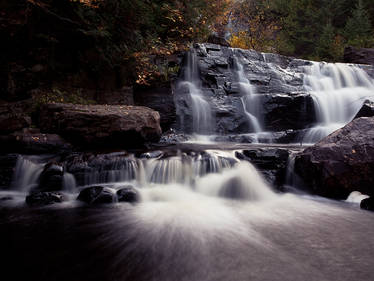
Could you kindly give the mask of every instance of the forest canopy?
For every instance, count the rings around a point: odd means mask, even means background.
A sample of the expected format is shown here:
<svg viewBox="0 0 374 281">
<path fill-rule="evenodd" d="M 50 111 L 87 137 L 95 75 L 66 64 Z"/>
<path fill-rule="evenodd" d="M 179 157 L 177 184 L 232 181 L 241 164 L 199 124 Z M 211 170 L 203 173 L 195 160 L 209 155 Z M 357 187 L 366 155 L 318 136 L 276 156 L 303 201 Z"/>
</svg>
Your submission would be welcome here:
<svg viewBox="0 0 374 281">
<path fill-rule="evenodd" d="M 35 59 L 41 55 L 31 57 L 30 53 L 42 53 L 52 70 L 61 65 L 66 65 L 60 72 L 66 72 L 69 57 L 76 61 L 69 64 L 74 67 L 87 69 L 91 76 L 98 77 L 109 69 L 125 67 L 122 84 L 148 84 L 154 81 L 168 81 L 171 73 L 176 73 L 178 69 L 170 68 L 166 58 L 189 48 L 192 42 L 206 42 L 211 35 L 225 38 L 233 47 L 253 49 L 265 52 L 271 52 L 308 59 L 332 61 L 342 61 L 345 46 L 366 47 L 374 47 L 374 6 L 371 0 L 15 0 L 2 3 L 3 10 L 8 12 L 10 21 L 2 27 L 6 35 L 12 29 L 19 30 L 11 34 L 3 48 L 14 53 L 14 57 L 19 57 L 22 50 L 26 60 Z M 19 44 L 24 38 L 27 33 L 28 45 Z M 14 23 L 26 22 L 15 29 Z M 34 65 L 41 62 L 33 60 Z"/>
</svg>

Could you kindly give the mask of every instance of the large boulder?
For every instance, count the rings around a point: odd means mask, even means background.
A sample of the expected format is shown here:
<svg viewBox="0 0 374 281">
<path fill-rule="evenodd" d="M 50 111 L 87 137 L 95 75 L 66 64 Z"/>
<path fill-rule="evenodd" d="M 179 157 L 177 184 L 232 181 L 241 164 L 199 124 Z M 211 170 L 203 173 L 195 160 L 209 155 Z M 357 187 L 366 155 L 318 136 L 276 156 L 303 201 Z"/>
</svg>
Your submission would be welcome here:
<svg viewBox="0 0 374 281">
<path fill-rule="evenodd" d="M 348 63 L 365 64 L 369 64 L 374 65 L 374 48 L 357 48 L 349 46 L 345 48 L 344 53 L 344 62 Z"/>
<path fill-rule="evenodd" d="M 155 110 L 159 112 L 160 116 L 160 123 L 163 131 L 167 131 L 176 121 L 176 111 L 173 92 L 169 84 L 162 87 L 150 87 L 140 86 L 136 88 L 134 94 L 134 98 L 135 104 L 141 106 L 145 106 Z"/>
<path fill-rule="evenodd" d="M 77 200 L 90 204 L 101 204 L 112 203 L 116 201 L 116 196 L 112 189 L 111 189 L 107 187 L 97 186 L 93 186 L 84 189 L 81 191 L 77 199 Z"/>
<path fill-rule="evenodd" d="M 354 118 L 354 119 L 362 117 L 373 117 L 374 115 L 374 102 L 369 100 L 365 100 L 365 101 L 361 108 Z"/>
<path fill-rule="evenodd" d="M 31 105 L 28 101 L 24 102 L 4 103 L 0 103 L 0 135 L 8 134 L 28 127 L 31 125 L 31 118 L 28 113 L 29 113 Z"/>
<path fill-rule="evenodd" d="M 253 164 L 264 176 L 267 181 L 274 186 L 280 188 L 284 184 L 287 165 L 291 149 L 292 150 L 297 150 L 297 148 L 291 147 L 287 148 L 263 147 L 254 147 L 246 150 L 236 152 L 236 156 L 238 159 L 247 161 Z"/>
<path fill-rule="evenodd" d="M 295 170 L 304 180 L 306 185 L 315 193 L 322 196 L 338 199 L 346 199 L 352 191 L 359 191 L 370 196 L 374 196 L 374 117 L 365 117 L 356 119 L 341 129 L 333 133 L 312 147 L 308 148 L 295 158 Z"/>
<path fill-rule="evenodd" d="M 26 202 L 28 205 L 33 207 L 42 206 L 48 205 L 56 203 L 61 203 L 66 200 L 62 193 L 54 192 L 31 192 L 26 198 Z"/>
<path fill-rule="evenodd" d="M 372 211 L 374 211 L 374 197 L 368 197 L 370 198 L 366 198 L 361 201 L 360 204 L 361 209 Z"/>
<path fill-rule="evenodd" d="M 59 191 L 63 189 L 63 182 L 64 168 L 60 165 L 57 163 L 51 162 L 46 164 L 39 178 L 39 184 L 37 188 L 37 190 L 45 192 L 52 191 Z"/>
<path fill-rule="evenodd" d="M 72 150 L 71 144 L 67 142 L 62 138 L 58 135 L 54 134 L 42 134 L 39 129 L 34 129 L 27 128 L 13 133 L 8 135 L 0 136 L 0 152 L 13 152 L 25 154 L 55 153 L 68 152 Z"/>
<path fill-rule="evenodd" d="M 265 127 L 267 130 L 278 131 L 290 129 L 296 130 L 305 128 L 316 122 L 316 118 L 313 99 L 310 94 L 304 93 L 296 93 L 292 94 L 270 94 L 264 95 Z"/>
<path fill-rule="evenodd" d="M 12 182 L 13 175 L 15 171 L 16 163 L 17 165 L 18 155 L 16 154 L 8 154 L 4 155 L 0 155 L 0 189 L 6 189 L 10 187 Z"/>
<path fill-rule="evenodd" d="M 56 133 L 78 145 L 85 146 L 127 147 L 136 146 L 140 146 L 147 142 L 153 142 L 158 141 L 161 135 L 160 120 L 159 113 L 146 107 L 135 106 L 97 105 L 50 104 L 41 107 L 40 118 L 40 126 L 43 132 Z"/>
<path fill-rule="evenodd" d="M 118 202 L 122 202 L 135 203 L 140 201 L 140 196 L 136 189 L 134 187 L 130 186 L 124 186 L 119 189 L 116 194 L 117 194 Z"/>
</svg>

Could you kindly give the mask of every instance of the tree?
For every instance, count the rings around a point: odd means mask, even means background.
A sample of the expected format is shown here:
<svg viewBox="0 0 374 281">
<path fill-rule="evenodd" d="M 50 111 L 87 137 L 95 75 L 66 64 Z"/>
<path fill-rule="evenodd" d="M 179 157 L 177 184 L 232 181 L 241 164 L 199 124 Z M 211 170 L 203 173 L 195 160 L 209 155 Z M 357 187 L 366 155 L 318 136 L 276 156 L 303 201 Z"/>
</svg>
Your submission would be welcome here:
<svg viewBox="0 0 374 281">
<path fill-rule="evenodd" d="M 346 39 L 348 44 L 357 47 L 370 47 L 374 44 L 373 37 L 373 32 L 372 27 L 369 16 L 363 4 L 362 0 L 359 0 L 358 4 L 352 14 L 352 17 L 349 18 L 344 29 L 343 33 Z"/>
</svg>

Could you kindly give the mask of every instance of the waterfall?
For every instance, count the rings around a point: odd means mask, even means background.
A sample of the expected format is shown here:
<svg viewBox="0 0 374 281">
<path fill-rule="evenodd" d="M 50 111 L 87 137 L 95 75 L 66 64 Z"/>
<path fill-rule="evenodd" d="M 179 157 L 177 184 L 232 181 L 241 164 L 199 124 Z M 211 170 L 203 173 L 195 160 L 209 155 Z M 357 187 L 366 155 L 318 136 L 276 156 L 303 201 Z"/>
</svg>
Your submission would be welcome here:
<svg viewBox="0 0 374 281">
<path fill-rule="evenodd" d="M 32 157 L 29 159 L 19 155 L 16 165 L 12 183 L 12 189 L 24 192 L 28 192 L 30 190 L 34 187 L 38 185 L 39 177 L 43 170 L 45 164 L 36 163 L 32 161 Z"/>
<path fill-rule="evenodd" d="M 374 99 L 374 82 L 362 69 L 356 66 L 338 63 L 334 64 L 330 63 L 320 63 L 314 62 L 311 66 L 306 68 L 306 74 L 304 77 L 304 86 L 307 91 L 311 93 L 314 102 L 318 124 L 307 131 L 303 138 L 303 143 L 313 143 L 317 142 L 334 131 L 342 127 L 351 121 L 360 109 L 366 99 Z"/>
<path fill-rule="evenodd" d="M 71 192 L 75 192 L 73 191 L 75 190 L 77 185 L 76 180 L 73 174 L 65 172 L 63 175 L 63 190 Z"/>
<path fill-rule="evenodd" d="M 184 73 L 184 79 L 178 86 L 179 90 L 183 89 L 187 90 L 190 97 L 192 114 L 192 132 L 196 134 L 203 135 L 207 135 L 214 131 L 213 117 L 211 108 L 209 103 L 204 97 L 202 91 L 201 83 L 199 75 L 198 59 L 196 54 L 194 50 L 187 53 L 187 62 Z M 185 128 L 185 123 L 181 125 Z"/>
<path fill-rule="evenodd" d="M 260 105 L 260 100 L 258 95 L 256 95 L 255 87 L 249 81 L 245 74 L 243 65 L 236 56 L 234 62 L 237 71 L 238 82 L 240 87 L 240 91 L 242 95 L 241 100 L 243 106 L 243 110 L 248 119 L 251 131 L 255 133 L 263 132 L 259 119 L 259 112 L 258 112 Z"/>
</svg>

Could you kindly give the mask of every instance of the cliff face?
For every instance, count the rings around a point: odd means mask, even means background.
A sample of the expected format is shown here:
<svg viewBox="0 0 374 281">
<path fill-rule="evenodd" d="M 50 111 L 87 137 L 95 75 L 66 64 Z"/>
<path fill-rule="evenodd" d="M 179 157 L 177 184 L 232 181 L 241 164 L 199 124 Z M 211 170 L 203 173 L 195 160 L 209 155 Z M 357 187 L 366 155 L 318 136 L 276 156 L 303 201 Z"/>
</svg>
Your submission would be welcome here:
<svg viewBox="0 0 374 281">
<path fill-rule="evenodd" d="M 248 108 L 255 103 L 255 108 L 250 113 L 256 116 L 264 131 L 278 132 L 280 142 L 287 142 L 294 141 L 295 132 L 310 127 L 317 121 L 313 99 L 310 93 L 305 90 L 303 79 L 308 69 L 312 66 L 314 62 L 287 57 L 275 54 L 257 52 L 253 50 L 234 49 L 213 44 L 195 44 L 191 51 L 196 57 L 198 83 L 201 91 L 201 97 L 209 103 L 212 110 L 213 119 L 212 123 L 213 131 L 218 134 L 241 134 L 255 131 L 248 124 Z M 187 81 L 186 74 L 189 66 L 185 61 L 179 81 L 180 86 L 176 91 L 176 104 L 180 122 L 179 129 L 189 132 L 194 130 L 191 126 L 194 116 L 193 104 L 189 90 L 183 87 L 183 81 Z M 374 67 L 361 65 L 359 67 L 374 78 Z M 242 106 L 242 97 L 250 94 L 254 98 L 246 105 Z M 290 130 L 294 131 L 292 136 L 284 137 Z"/>
</svg>

